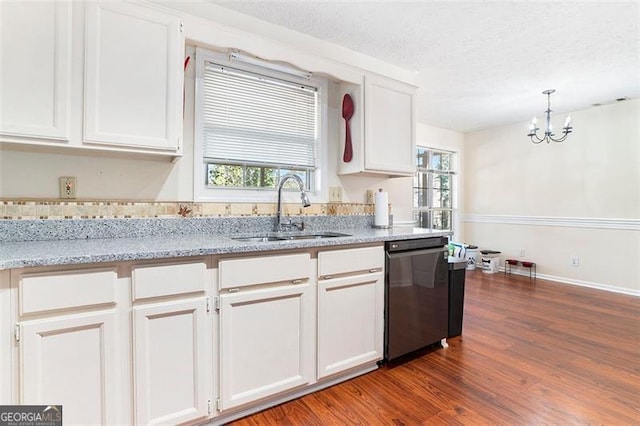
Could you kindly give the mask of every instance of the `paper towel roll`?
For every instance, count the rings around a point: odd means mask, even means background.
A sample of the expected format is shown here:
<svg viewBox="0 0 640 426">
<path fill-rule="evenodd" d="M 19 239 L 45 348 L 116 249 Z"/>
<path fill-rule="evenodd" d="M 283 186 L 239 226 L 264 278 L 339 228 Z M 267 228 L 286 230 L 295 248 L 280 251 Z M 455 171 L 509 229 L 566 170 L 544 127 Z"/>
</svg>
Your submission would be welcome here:
<svg viewBox="0 0 640 426">
<path fill-rule="evenodd" d="M 388 193 L 381 190 L 375 193 L 375 206 L 374 227 L 389 227 L 389 220 L 388 197 Z"/>
</svg>

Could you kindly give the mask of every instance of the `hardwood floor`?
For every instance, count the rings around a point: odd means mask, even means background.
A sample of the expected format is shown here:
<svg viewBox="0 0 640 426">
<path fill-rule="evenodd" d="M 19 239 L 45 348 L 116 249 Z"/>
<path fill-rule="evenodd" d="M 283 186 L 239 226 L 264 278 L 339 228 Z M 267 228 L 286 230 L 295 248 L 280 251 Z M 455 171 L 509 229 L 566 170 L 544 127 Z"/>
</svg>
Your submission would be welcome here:
<svg viewBox="0 0 640 426">
<path fill-rule="evenodd" d="M 432 350 L 399 364 L 388 366 L 352 380 L 236 421 L 233 425 L 324 425 L 363 424 L 367 425 L 462 424 L 585 424 L 640 425 L 640 298 L 541 280 L 530 284 L 529 278 L 515 275 L 505 278 L 503 274 L 483 274 L 479 271 L 467 271 L 463 335 L 449 340 L 449 348 Z"/>
</svg>

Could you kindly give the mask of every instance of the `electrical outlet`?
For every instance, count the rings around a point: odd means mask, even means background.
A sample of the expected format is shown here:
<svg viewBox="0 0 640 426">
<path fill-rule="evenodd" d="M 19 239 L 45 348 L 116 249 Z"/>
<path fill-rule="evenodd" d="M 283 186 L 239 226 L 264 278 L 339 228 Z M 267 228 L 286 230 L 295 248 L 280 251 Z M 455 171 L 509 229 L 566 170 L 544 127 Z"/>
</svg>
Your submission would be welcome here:
<svg viewBox="0 0 640 426">
<path fill-rule="evenodd" d="M 578 267 L 579 265 L 579 257 L 577 256 L 571 256 L 570 261 L 570 266 L 574 267 Z"/>
<path fill-rule="evenodd" d="M 520 249 L 520 251 L 519 256 L 521 257 L 525 257 L 525 249 Z"/>
<path fill-rule="evenodd" d="M 370 189 L 366 191 L 366 199 L 367 204 L 374 204 L 375 202 L 375 191 Z"/>
<path fill-rule="evenodd" d="M 342 202 L 342 187 L 336 186 L 338 187 L 329 187 L 329 202 Z"/>
<path fill-rule="evenodd" d="M 60 199 L 76 199 L 76 184 L 77 180 L 76 177 L 60 177 L 59 181 L 60 187 Z"/>
</svg>

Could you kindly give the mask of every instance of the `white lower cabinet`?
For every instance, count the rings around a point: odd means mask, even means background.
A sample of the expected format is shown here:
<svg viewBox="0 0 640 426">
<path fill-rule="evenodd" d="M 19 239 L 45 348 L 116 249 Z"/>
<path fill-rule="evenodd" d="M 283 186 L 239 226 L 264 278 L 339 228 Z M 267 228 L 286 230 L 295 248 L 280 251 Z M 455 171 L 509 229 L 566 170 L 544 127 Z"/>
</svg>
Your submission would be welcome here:
<svg viewBox="0 0 640 426">
<path fill-rule="evenodd" d="M 245 271 L 256 271 L 255 265 L 263 265 L 266 259 L 280 265 L 279 269 L 263 269 L 259 275 L 262 282 L 255 282 L 256 286 L 262 284 L 259 288 L 248 286 L 222 293 L 219 298 L 220 354 L 220 401 L 219 408 L 223 411 L 311 383 L 314 379 L 315 346 L 314 341 L 315 312 L 312 286 L 310 282 L 311 263 L 309 254 L 302 255 L 263 257 L 220 260 L 220 286 L 224 288 L 226 280 L 238 279 L 238 266 L 243 266 Z M 279 282 L 274 282 L 276 276 Z"/>
<path fill-rule="evenodd" d="M 0 304 L 10 301 L 15 333 L 16 348 L 0 352 L 11 354 L 16 393 L 1 403 L 62 405 L 64 424 L 171 424 L 205 422 L 213 413 L 213 326 L 210 297 L 213 287 L 208 258 L 200 257 L 186 260 L 133 264 L 127 263 L 81 267 L 18 269 L 10 272 L 11 297 L 7 298 L 1 285 Z"/>
<path fill-rule="evenodd" d="M 0 405 L 9 405 L 11 402 L 13 373 L 10 362 L 13 345 L 13 340 L 12 335 L 13 327 L 11 313 L 12 309 L 11 298 L 11 291 L 9 270 L 0 270 Z"/>
<path fill-rule="evenodd" d="M 62 405 L 64 424 L 110 424 L 124 421 L 120 376 L 129 364 L 122 359 L 123 340 L 128 334 L 121 320 L 116 292 L 119 284 L 116 266 L 103 266 L 95 268 L 50 269 L 19 270 L 11 273 L 12 291 L 17 297 L 13 309 L 17 323 L 15 327 L 18 354 L 16 364 L 19 391 L 14 403 L 32 405 Z"/>
<path fill-rule="evenodd" d="M 383 334 L 383 246 L 319 250 L 316 263 L 313 250 L 292 253 L 231 257 L 197 257 L 181 260 L 130 262 L 72 267 L 30 268 L 0 273 L 0 341 L 4 345 L 0 351 L 0 404 L 62 404 L 64 424 L 194 424 L 211 420 L 220 423 L 274 403 L 281 402 L 371 369 L 382 356 Z"/>
<path fill-rule="evenodd" d="M 30 405 L 63 405 L 63 419 L 65 424 L 113 424 L 118 422 L 118 402 L 121 397 L 117 391 L 116 379 L 120 373 L 117 362 L 118 340 L 116 310 L 107 310 L 88 314 L 68 315 L 41 320 L 25 321 L 21 324 L 19 376 L 21 389 L 19 403 Z"/>
<path fill-rule="evenodd" d="M 212 330 L 209 297 L 206 292 L 210 289 L 210 276 L 205 258 L 187 261 L 135 265 L 132 272 L 133 326 L 133 346 L 134 411 L 136 424 L 142 425 L 157 424 L 174 424 L 205 420 L 212 410 L 212 357 L 211 334 Z"/>
<path fill-rule="evenodd" d="M 382 335 L 379 325 L 381 303 L 380 290 L 382 282 L 382 274 L 378 272 L 367 275 L 341 278 L 330 280 L 322 280 L 318 284 L 318 377 L 323 378 L 370 361 L 376 361 L 381 359 L 382 353 L 381 349 Z"/>
<path fill-rule="evenodd" d="M 318 307 L 318 378 L 324 378 L 367 363 L 381 360 L 383 353 L 383 342 L 384 278 L 383 274 L 384 256 L 382 247 L 368 247 L 363 248 L 329 251 L 319 253 Z"/>
<path fill-rule="evenodd" d="M 207 393 L 206 383 L 210 380 L 210 359 L 204 337 L 210 329 L 207 325 L 207 302 L 205 297 L 137 307 L 133 307 L 134 343 L 135 419 L 137 424 L 175 424 L 207 417 L 211 398 Z"/>
<path fill-rule="evenodd" d="M 308 284 L 280 288 L 256 290 L 235 294 L 228 294 L 220 296 L 220 362 L 221 380 L 220 397 L 222 410 L 235 407 L 309 383 L 313 380 L 313 365 L 308 362 L 313 357 L 313 331 L 312 318 L 308 313 L 312 307 L 309 302 L 311 288 Z"/>
</svg>

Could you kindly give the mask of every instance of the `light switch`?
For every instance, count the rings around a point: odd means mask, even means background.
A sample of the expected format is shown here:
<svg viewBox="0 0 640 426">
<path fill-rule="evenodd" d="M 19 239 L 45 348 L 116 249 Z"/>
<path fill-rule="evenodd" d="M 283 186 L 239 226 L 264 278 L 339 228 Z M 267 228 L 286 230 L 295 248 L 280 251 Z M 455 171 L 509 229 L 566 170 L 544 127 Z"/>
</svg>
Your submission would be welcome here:
<svg viewBox="0 0 640 426">
<path fill-rule="evenodd" d="M 329 187 L 329 202 L 342 202 L 342 187 L 337 186 L 339 187 Z"/>
</svg>

